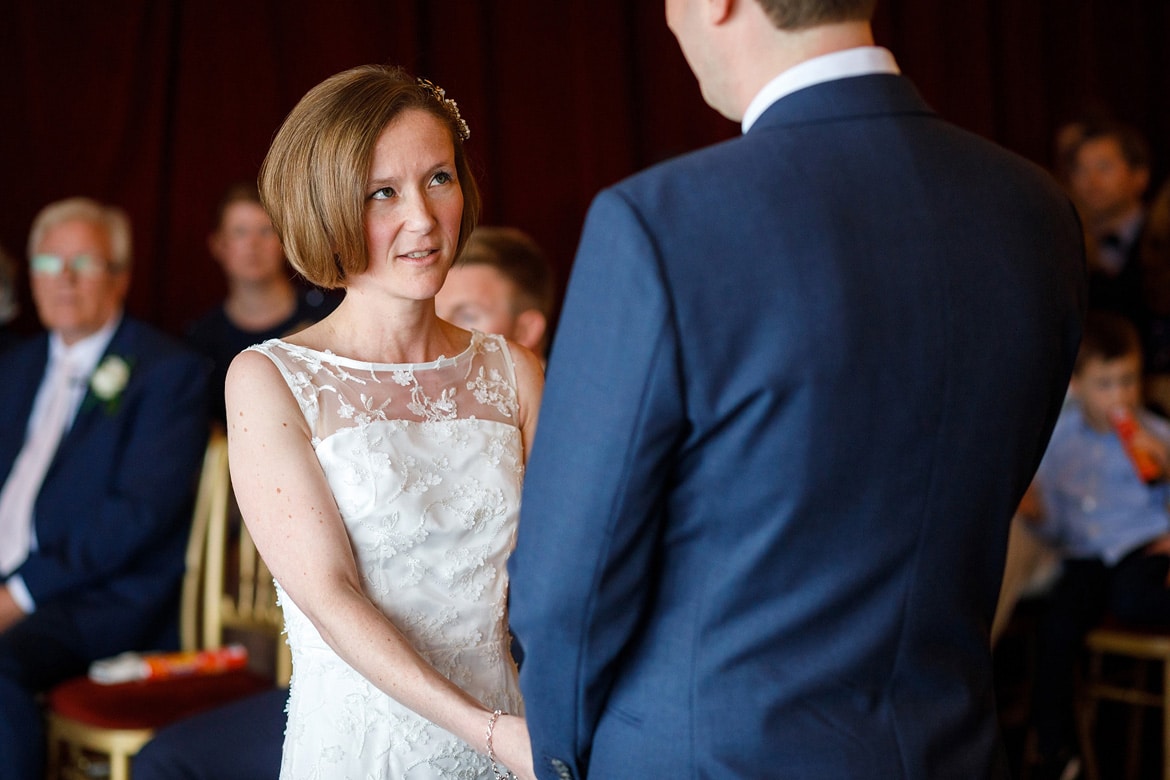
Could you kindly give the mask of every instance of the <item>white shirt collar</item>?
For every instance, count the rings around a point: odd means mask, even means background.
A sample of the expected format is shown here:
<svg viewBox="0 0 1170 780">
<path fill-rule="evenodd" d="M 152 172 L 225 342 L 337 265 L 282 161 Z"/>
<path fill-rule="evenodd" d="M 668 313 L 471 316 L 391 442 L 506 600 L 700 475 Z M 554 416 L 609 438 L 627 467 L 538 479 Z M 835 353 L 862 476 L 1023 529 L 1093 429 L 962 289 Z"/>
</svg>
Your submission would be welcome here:
<svg viewBox="0 0 1170 780">
<path fill-rule="evenodd" d="M 95 369 L 99 360 L 106 350 L 122 318 L 120 310 L 104 325 L 96 332 L 70 345 L 66 344 L 57 332 L 50 333 L 49 344 L 50 366 L 58 360 L 68 359 L 77 375 L 88 377 Z"/>
<path fill-rule="evenodd" d="M 865 46 L 834 52 L 804 61 L 782 72 L 765 85 L 749 104 L 742 119 L 742 131 L 746 134 L 757 119 L 774 103 L 783 97 L 803 88 L 827 81 L 875 73 L 899 74 L 900 70 L 891 52 L 881 46 Z"/>
</svg>

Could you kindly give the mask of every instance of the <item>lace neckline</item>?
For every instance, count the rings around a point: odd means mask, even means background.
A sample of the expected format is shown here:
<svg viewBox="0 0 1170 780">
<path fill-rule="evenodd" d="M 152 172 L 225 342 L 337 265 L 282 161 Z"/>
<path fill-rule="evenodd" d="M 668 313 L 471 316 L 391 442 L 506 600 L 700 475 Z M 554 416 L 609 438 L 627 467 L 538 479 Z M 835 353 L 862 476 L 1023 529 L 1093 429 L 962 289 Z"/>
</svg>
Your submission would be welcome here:
<svg viewBox="0 0 1170 780">
<path fill-rule="evenodd" d="M 320 361 L 347 368 L 375 371 L 412 371 L 436 369 L 456 364 L 474 353 L 486 334 L 472 329 L 472 337 L 467 348 L 452 357 L 441 355 L 434 360 L 420 363 L 386 363 L 366 361 L 335 354 L 330 350 L 318 350 L 288 342 L 280 338 L 271 339 L 266 343 L 278 345 L 290 353 L 298 353 L 315 357 Z"/>
</svg>

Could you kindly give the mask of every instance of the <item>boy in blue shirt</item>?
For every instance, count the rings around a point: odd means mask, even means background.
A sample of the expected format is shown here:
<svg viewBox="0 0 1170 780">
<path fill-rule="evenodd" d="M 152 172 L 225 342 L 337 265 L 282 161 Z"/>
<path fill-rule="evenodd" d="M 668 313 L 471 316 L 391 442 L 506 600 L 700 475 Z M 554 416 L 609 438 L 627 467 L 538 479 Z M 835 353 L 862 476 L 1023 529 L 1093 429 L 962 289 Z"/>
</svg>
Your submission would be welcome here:
<svg viewBox="0 0 1170 780">
<path fill-rule="evenodd" d="M 1108 613 L 1127 623 L 1170 625 L 1170 590 L 1166 587 L 1170 560 L 1170 485 L 1164 477 L 1170 450 L 1170 423 L 1141 407 L 1141 342 L 1132 324 L 1116 314 L 1090 313 L 1070 384 L 1070 398 L 1057 423 L 1034 482 L 1041 512 L 1031 519 L 1034 530 L 1058 549 L 1063 559 L 1061 575 L 1039 620 L 1036 675 L 1032 712 L 1042 763 L 1035 775 L 1059 777 L 1075 758 L 1074 675 L 1085 634 Z M 1143 478 L 1134 460 L 1134 450 L 1147 462 Z M 1120 420 L 1129 426 L 1124 436 L 1118 434 Z"/>
</svg>

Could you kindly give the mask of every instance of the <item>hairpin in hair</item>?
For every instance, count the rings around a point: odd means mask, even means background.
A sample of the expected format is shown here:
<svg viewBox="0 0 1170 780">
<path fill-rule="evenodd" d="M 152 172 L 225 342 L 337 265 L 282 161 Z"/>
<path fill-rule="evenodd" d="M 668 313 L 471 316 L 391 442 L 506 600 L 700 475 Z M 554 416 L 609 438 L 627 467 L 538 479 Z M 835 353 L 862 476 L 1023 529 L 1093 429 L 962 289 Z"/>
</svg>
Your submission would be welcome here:
<svg viewBox="0 0 1170 780">
<path fill-rule="evenodd" d="M 453 119 L 457 128 L 459 136 L 462 141 L 468 140 L 470 136 L 469 128 L 466 122 L 461 116 L 455 101 L 446 97 L 444 89 L 423 78 L 416 78 L 417 84 L 434 98 L 450 115 Z"/>
</svg>

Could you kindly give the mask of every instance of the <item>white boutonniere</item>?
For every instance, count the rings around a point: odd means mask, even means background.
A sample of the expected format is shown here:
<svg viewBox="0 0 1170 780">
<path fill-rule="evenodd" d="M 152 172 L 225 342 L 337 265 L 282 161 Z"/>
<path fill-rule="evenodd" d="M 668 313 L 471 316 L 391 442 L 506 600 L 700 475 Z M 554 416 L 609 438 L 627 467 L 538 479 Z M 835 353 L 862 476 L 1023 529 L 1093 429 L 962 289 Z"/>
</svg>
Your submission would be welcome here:
<svg viewBox="0 0 1170 780">
<path fill-rule="evenodd" d="M 130 377 L 131 372 L 130 365 L 127 360 L 119 356 L 111 354 L 106 356 L 96 368 L 89 381 L 89 389 L 92 396 L 105 407 L 106 413 L 111 414 L 116 412 L 124 389 Z"/>
</svg>

